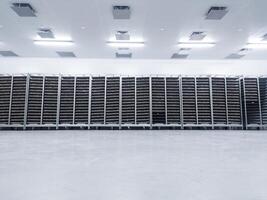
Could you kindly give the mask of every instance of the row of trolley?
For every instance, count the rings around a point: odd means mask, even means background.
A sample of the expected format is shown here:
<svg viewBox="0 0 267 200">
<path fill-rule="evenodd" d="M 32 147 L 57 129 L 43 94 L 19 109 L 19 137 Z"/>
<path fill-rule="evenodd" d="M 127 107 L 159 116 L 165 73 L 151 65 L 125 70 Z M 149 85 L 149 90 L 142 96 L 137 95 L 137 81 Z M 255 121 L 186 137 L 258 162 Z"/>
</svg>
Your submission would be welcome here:
<svg viewBox="0 0 267 200">
<path fill-rule="evenodd" d="M 13 75 L 0 75 L 0 129 L 20 130 L 45 129 L 259 129 L 265 129 L 267 125 L 267 78 L 263 77 L 223 76 L 109 76 L 96 76 L 82 75 L 78 76 L 64 75 L 45 75 L 35 74 Z"/>
</svg>

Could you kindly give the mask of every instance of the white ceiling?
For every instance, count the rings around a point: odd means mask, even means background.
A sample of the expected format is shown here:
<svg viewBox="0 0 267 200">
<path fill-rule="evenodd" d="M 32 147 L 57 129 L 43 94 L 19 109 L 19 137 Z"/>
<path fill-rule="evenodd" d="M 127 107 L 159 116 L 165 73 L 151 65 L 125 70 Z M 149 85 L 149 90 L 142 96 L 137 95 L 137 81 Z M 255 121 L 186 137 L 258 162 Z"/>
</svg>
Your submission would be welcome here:
<svg viewBox="0 0 267 200">
<path fill-rule="evenodd" d="M 207 32 L 209 38 L 217 43 L 215 47 L 207 49 L 192 50 L 188 59 L 223 59 L 228 55 L 236 52 L 243 47 L 253 37 L 260 37 L 267 32 L 267 0 L 149 0 L 46 0 L 28 0 L 37 12 L 37 17 L 19 17 L 9 6 L 15 1 L 5 0 L 0 0 L 0 42 L 0 50 L 11 50 L 23 57 L 58 57 L 55 51 L 73 51 L 77 57 L 84 58 L 114 58 L 116 49 L 106 45 L 106 43 L 114 34 L 118 30 L 128 30 L 131 36 L 137 38 L 142 38 L 145 42 L 145 47 L 141 48 L 132 49 L 133 58 L 142 59 L 170 59 L 172 54 L 178 52 L 179 48 L 176 45 L 181 39 L 186 38 L 194 31 L 203 31 Z M 72 38 L 76 45 L 69 47 L 46 47 L 33 44 L 37 30 L 41 27 L 47 27 L 51 28 L 56 37 L 66 36 Z M 205 20 L 205 14 L 211 6 L 228 6 L 229 12 L 221 21 Z M 114 20 L 112 16 L 112 5 L 130 5 L 132 12 L 131 20 Z M 253 50 L 246 55 L 243 59 L 267 59 L 267 50 Z M 83 26 L 87 28 L 82 29 Z"/>
</svg>

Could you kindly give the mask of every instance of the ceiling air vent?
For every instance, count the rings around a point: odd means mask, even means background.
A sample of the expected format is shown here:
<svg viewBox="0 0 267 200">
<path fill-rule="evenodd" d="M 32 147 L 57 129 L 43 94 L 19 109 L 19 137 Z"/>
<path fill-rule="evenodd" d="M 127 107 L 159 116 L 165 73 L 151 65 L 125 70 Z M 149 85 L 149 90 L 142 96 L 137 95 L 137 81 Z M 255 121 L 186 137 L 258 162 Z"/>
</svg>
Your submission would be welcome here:
<svg viewBox="0 0 267 200">
<path fill-rule="evenodd" d="M 17 57 L 18 55 L 11 51 L 0 51 L 0 55 L 2 55 L 4 57 Z"/>
<path fill-rule="evenodd" d="M 170 57 L 173 59 L 186 59 L 188 56 L 188 54 L 181 54 L 175 53 Z"/>
<path fill-rule="evenodd" d="M 41 29 L 36 33 L 42 38 L 47 38 L 45 39 L 50 38 L 54 38 L 54 36 L 53 32 L 49 29 Z"/>
<path fill-rule="evenodd" d="M 241 55 L 245 55 L 249 53 L 250 50 L 251 52 L 251 49 L 247 48 L 243 48 L 239 50 L 238 54 Z"/>
<path fill-rule="evenodd" d="M 128 6 L 113 6 L 113 18 L 116 19 L 130 19 L 131 11 L 130 12 L 130 7 Z"/>
<path fill-rule="evenodd" d="M 190 37 L 190 40 L 193 40 L 198 41 L 203 40 L 206 36 L 207 35 L 203 32 L 193 32 Z"/>
<path fill-rule="evenodd" d="M 13 3 L 11 7 L 20 17 L 36 17 L 36 12 L 33 8 L 29 3 Z"/>
<path fill-rule="evenodd" d="M 116 40 L 130 40 L 130 34 L 129 36 L 128 31 L 117 31 L 116 35 L 115 33 Z"/>
<path fill-rule="evenodd" d="M 132 53 L 116 53 L 116 58 L 132 58 Z"/>
<path fill-rule="evenodd" d="M 215 7 L 211 7 L 206 15 L 206 19 L 209 20 L 220 20 L 226 15 L 228 11 L 227 7 L 219 7 L 213 6 Z"/>
<path fill-rule="evenodd" d="M 234 54 L 231 54 L 224 58 L 229 59 L 240 59 L 244 57 L 246 55 L 241 55 L 237 53 L 232 53 Z"/>
<path fill-rule="evenodd" d="M 121 47 L 117 49 L 120 51 L 124 51 L 131 50 L 129 48 L 125 47 Z"/>
<path fill-rule="evenodd" d="M 179 52 L 180 56 L 182 54 L 186 55 L 184 54 L 189 54 L 191 49 L 192 48 L 181 48 L 180 50 L 179 48 Z"/>
<path fill-rule="evenodd" d="M 267 34 L 263 35 L 262 39 L 263 41 L 267 41 Z"/>
<path fill-rule="evenodd" d="M 56 53 L 61 57 L 68 58 L 72 58 L 77 56 L 72 52 L 60 51 L 59 51 L 57 52 Z"/>
</svg>

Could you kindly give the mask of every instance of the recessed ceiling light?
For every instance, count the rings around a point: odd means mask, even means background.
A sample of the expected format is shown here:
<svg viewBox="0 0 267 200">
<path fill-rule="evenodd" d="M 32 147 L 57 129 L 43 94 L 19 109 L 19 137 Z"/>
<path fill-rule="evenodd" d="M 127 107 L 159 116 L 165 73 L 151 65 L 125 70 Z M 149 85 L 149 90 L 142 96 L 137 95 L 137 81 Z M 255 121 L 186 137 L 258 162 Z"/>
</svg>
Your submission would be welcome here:
<svg viewBox="0 0 267 200">
<path fill-rule="evenodd" d="M 34 44 L 38 45 L 49 46 L 69 46 L 74 45 L 74 42 L 73 41 L 63 40 L 34 40 Z"/>
<path fill-rule="evenodd" d="M 145 43 L 143 42 L 117 42 L 109 41 L 108 40 L 107 45 L 114 47 L 123 48 L 128 48 L 126 47 L 130 48 L 133 47 L 131 48 L 140 47 L 144 47 Z"/>
<path fill-rule="evenodd" d="M 205 43 L 203 42 L 199 43 L 195 42 L 189 43 L 181 42 L 177 44 L 179 45 L 178 46 L 181 48 L 208 48 L 213 47 L 217 44 L 215 43 Z"/>
<path fill-rule="evenodd" d="M 160 31 L 165 31 L 165 28 L 160 28 Z"/>
<path fill-rule="evenodd" d="M 84 30 L 87 28 L 85 26 L 81 26 L 81 29 Z"/>
<path fill-rule="evenodd" d="M 267 49 L 267 43 L 265 42 L 261 43 L 248 43 L 245 47 L 245 48 L 252 49 Z"/>
</svg>

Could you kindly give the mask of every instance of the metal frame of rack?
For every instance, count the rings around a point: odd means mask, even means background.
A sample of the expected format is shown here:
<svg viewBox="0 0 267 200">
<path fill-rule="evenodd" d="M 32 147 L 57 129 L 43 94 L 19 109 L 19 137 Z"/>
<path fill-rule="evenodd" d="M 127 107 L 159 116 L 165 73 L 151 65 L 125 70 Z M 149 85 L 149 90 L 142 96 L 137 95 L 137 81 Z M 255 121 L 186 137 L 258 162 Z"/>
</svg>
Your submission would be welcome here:
<svg viewBox="0 0 267 200">
<path fill-rule="evenodd" d="M 23 74 L 17 75 L 4 74 L 0 76 L 0 129 L 89 129 L 165 129 L 267 129 L 267 77 L 215 76 L 122 76 L 64 75 Z"/>
</svg>

